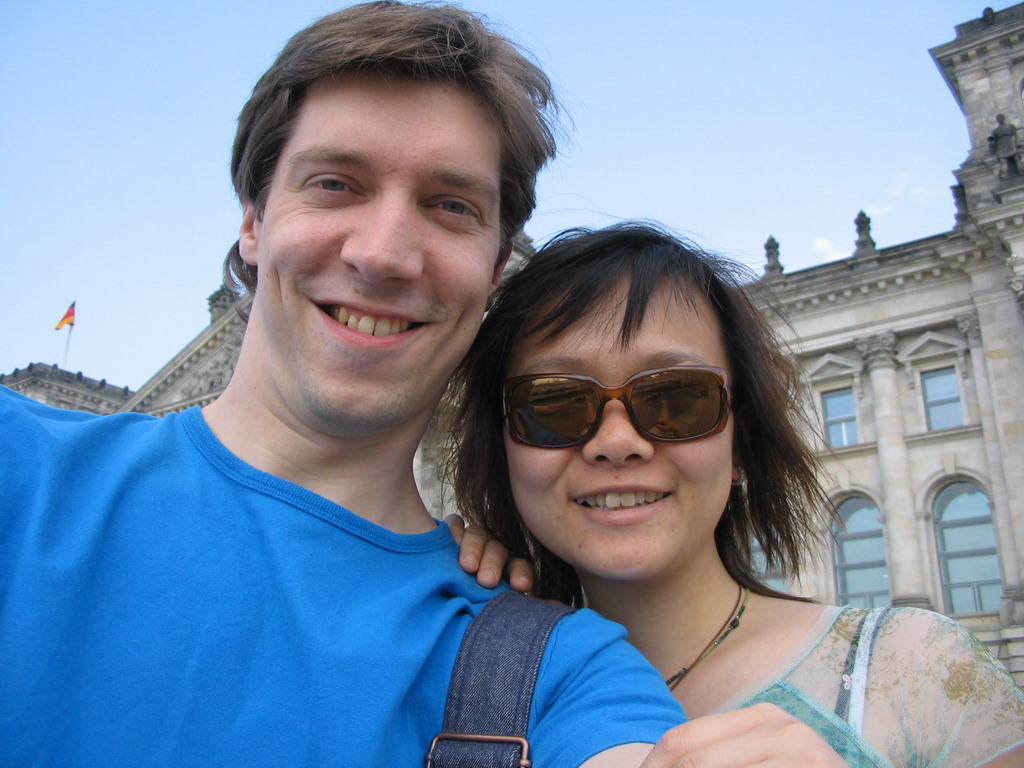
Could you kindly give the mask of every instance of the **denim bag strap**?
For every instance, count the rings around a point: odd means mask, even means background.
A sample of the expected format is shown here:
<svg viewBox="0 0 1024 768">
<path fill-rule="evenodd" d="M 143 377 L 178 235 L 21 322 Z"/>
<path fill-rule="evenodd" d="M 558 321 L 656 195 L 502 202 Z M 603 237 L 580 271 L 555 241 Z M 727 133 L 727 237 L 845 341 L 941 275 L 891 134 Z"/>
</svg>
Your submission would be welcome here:
<svg viewBox="0 0 1024 768">
<path fill-rule="evenodd" d="M 535 685 L 543 653 L 554 625 L 572 610 L 565 606 L 507 591 L 493 598 L 471 624 L 465 634 L 455 664 L 448 693 L 442 733 L 435 737 L 426 759 L 426 768 L 528 768 L 531 764 L 526 736 Z"/>
</svg>

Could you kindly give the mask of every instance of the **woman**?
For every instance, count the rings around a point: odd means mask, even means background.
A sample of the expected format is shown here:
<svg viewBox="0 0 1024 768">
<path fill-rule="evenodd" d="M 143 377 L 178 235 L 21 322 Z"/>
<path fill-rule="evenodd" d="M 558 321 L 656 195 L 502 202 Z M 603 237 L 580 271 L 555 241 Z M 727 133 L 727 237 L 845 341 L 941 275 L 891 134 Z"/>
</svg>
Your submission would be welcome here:
<svg viewBox="0 0 1024 768">
<path fill-rule="evenodd" d="M 1024 695 L 1003 669 L 964 628 L 941 616 L 912 608 L 871 612 L 825 606 L 778 593 L 761 582 L 750 544 L 756 540 L 768 564 L 794 574 L 829 504 L 817 483 L 815 455 L 802 440 L 796 369 L 782 352 L 769 326 L 744 293 L 736 267 L 650 225 L 624 224 L 595 232 L 569 231 L 536 254 L 500 290 L 461 372 L 451 477 L 462 511 L 505 543 L 513 554 L 534 560 L 537 594 L 579 606 L 583 603 L 627 627 L 631 640 L 661 672 L 692 719 L 765 701 L 778 705 L 812 727 L 851 765 L 1020 765 L 1024 757 Z"/>
</svg>

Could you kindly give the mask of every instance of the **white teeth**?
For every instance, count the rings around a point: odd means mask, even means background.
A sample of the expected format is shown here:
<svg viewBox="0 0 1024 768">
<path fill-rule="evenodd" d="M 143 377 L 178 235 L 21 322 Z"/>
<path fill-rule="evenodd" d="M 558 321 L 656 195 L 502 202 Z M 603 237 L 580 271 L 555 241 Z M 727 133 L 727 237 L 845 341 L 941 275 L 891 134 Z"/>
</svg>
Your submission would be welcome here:
<svg viewBox="0 0 1024 768">
<path fill-rule="evenodd" d="M 665 493 L 637 491 L 633 492 L 598 494 L 576 499 L 577 503 L 588 507 L 606 509 L 620 509 L 640 506 L 660 500 L 669 495 Z"/>
<path fill-rule="evenodd" d="M 394 318 L 380 317 L 369 315 L 360 316 L 352 313 L 344 307 L 335 305 L 330 312 L 336 321 L 356 331 L 377 336 L 386 336 L 400 333 L 408 329 L 412 324 L 408 321 Z"/>
</svg>

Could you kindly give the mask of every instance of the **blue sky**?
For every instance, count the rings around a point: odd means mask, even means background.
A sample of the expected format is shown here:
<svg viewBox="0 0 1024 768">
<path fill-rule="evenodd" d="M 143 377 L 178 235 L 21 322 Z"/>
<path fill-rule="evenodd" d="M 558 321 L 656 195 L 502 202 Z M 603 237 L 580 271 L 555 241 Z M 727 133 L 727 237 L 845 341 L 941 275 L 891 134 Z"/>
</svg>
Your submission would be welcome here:
<svg viewBox="0 0 1024 768">
<path fill-rule="evenodd" d="M 541 178 L 538 211 L 525 230 L 538 244 L 566 226 L 598 226 L 631 217 L 655 218 L 702 244 L 760 268 L 766 238 L 775 235 L 786 270 L 793 271 L 852 253 L 857 210 L 867 210 L 880 248 L 946 231 L 953 225 L 952 174 L 969 152 L 966 123 L 927 50 L 954 39 L 954 25 L 980 16 L 983 4 L 959 0 L 761 1 L 470 0 L 463 5 L 484 13 L 534 54 L 557 85 L 573 127 L 559 159 Z M 226 171 L 235 118 L 258 77 L 292 33 L 339 4 L 306 0 L 181 0 L 173 4 L 133 0 L 5 0 L 0 12 L 0 371 L 63 360 L 66 332 L 52 330 L 72 299 L 79 310 L 66 367 L 120 386 L 139 387 L 208 324 L 206 297 L 219 286 L 222 255 L 238 235 L 239 209 Z"/>
</svg>

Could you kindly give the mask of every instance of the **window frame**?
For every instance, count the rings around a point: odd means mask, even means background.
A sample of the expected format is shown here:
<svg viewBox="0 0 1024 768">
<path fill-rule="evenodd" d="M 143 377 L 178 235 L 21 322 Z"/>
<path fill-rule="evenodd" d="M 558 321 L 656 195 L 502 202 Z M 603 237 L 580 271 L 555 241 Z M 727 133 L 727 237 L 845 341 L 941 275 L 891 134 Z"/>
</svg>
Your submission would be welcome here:
<svg viewBox="0 0 1024 768">
<path fill-rule="evenodd" d="M 843 522 L 833 524 L 833 571 L 838 605 L 856 605 L 869 608 L 890 607 L 892 598 L 889 586 L 889 573 L 886 555 L 884 526 L 881 521 L 881 511 L 876 503 L 867 496 L 858 494 L 847 497 L 836 506 L 836 510 Z M 847 574 L 853 571 L 880 567 L 884 570 L 886 587 L 886 591 L 877 590 L 853 592 L 846 590 L 847 582 Z M 864 508 L 860 507 L 844 514 L 843 507 L 848 506 L 852 501 L 871 506 L 878 515 L 877 527 L 867 531 L 848 532 L 845 526 L 849 517 Z M 846 542 L 863 541 L 877 538 L 881 545 L 882 559 L 846 562 L 843 546 Z M 864 597 L 863 603 L 850 603 L 851 598 Z"/>
<path fill-rule="evenodd" d="M 840 448 L 849 447 L 860 443 L 860 433 L 856 401 L 856 397 L 853 386 L 846 386 L 819 392 L 822 414 L 824 443 L 830 448 Z M 849 415 L 829 417 L 828 406 L 830 396 L 835 396 L 840 394 L 848 394 L 851 402 L 851 411 Z M 838 426 L 844 437 L 843 443 L 832 443 L 832 431 L 833 426 Z M 852 423 L 852 438 L 847 441 L 846 436 Z"/>
<path fill-rule="evenodd" d="M 964 426 L 966 422 L 965 417 L 963 397 L 963 390 L 960 383 L 956 364 L 920 371 L 921 398 L 925 419 L 925 424 L 927 431 L 938 431 L 946 429 L 953 429 Z M 928 394 L 928 381 L 937 378 L 937 374 L 948 374 L 956 386 L 956 397 L 929 399 Z M 953 403 L 958 405 L 959 423 L 942 426 L 933 426 L 933 410 Z"/>
<path fill-rule="evenodd" d="M 1003 582 L 991 501 L 989 496 L 980 485 L 969 480 L 957 480 L 946 484 L 937 492 L 932 506 L 936 545 L 944 608 L 949 615 L 963 615 L 979 613 L 991 613 L 999 610 L 999 605 L 984 607 L 981 588 L 998 584 L 1002 593 Z M 986 580 L 951 582 L 949 576 L 949 563 L 956 560 L 990 555 L 994 560 L 999 578 Z M 964 493 L 969 493 L 971 488 L 985 500 L 986 514 L 965 518 L 960 516 L 952 520 L 943 520 L 942 516 L 956 496 L 945 497 L 945 493 L 956 486 L 964 486 Z M 945 550 L 947 531 L 986 523 L 992 530 L 992 547 Z M 954 610 L 953 589 L 971 586 L 974 609 L 966 611 Z M 940 503 L 944 503 L 943 509 L 939 508 Z"/>
</svg>

